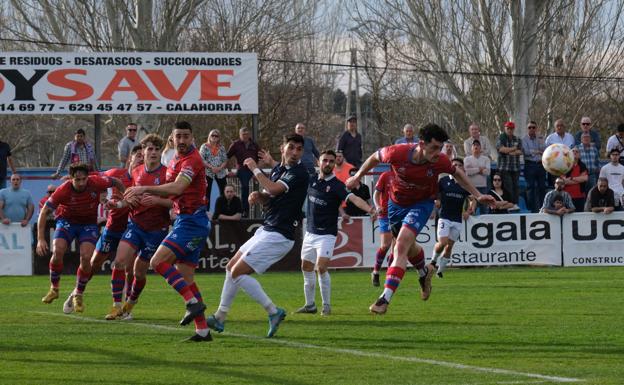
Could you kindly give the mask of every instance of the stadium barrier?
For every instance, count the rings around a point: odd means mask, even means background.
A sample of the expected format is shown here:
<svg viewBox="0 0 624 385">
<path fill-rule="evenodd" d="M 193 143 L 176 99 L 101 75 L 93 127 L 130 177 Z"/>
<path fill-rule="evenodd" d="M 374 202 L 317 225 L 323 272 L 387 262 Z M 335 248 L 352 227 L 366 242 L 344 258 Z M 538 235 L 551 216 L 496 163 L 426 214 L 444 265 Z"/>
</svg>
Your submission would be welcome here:
<svg viewBox="0 0 624 385">
<path fill-rule="evenodd" d="M 624 266 L 624 251 L 621 246 L 624 235 L 624 212 L 615 212 L 611 214 L 576 213 L 560 217 L 542 214 L 489 215 L 471 217 L 463 223 L 460 238 L 453 249 L 451 267 L 523 265 L 586 266 Z M 339 221 L 339 232 L 334 250 L 334 257 L 330 266 L 334 268 L 372 268 L 379 243 L 377 223 L 372 223 L 368 217 Z M 39 257 L 35 252 L 36 229 L 23 228 L 16 224 L 0 225 L 0 275 L 19 275 L 48 274 L 49 256 Z M 261 224 L 261 220 L 243 220 L 239 222 L 224 221 L 214 226 L 200 256 L 198 272 L 222 272 L 229 260 L 243 243 L 248 240 Z M 294 271 L 300 268 L 300 252 L 304 222 L 297 230 L 295 246 L 272 270 Z M 424 248 L 426 256 L 430 258 L 436 239 L 436 222 L 430 219 L 417 239 Z M 79 261 L 76 245 L 73 244 L 64 259 L 64 272 L 71 275 L 75 272 Z M 54 221 L 48 221 L 46 235 L 48 239 L 54 230 Z M 102 273 L 110 273 L 110 260 L 103 265 Z"/>
</svg>

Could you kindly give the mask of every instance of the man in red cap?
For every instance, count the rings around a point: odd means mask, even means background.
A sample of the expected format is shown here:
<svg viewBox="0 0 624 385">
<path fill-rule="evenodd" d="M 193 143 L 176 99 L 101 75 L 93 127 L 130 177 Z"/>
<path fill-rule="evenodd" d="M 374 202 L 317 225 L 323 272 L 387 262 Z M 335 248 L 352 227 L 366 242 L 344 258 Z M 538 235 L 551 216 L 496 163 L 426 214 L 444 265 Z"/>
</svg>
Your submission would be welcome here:
<svg viewBox="0 0 624 385">
<path fill-rule="evenodd" d="M 503 186 L 508 190 L 512 197 L 511 201 L 515 204 L 518 204 L 519 191 L 520 157 L 522 154 L 522 147 L 520 139 L 514 135 L 515 125 L 511 120 L 504 123 L 504 131 L 497 140 L 496 147 L 498 154 L 497 170 L 498 170 L 503 179 Z"/>
</svg>

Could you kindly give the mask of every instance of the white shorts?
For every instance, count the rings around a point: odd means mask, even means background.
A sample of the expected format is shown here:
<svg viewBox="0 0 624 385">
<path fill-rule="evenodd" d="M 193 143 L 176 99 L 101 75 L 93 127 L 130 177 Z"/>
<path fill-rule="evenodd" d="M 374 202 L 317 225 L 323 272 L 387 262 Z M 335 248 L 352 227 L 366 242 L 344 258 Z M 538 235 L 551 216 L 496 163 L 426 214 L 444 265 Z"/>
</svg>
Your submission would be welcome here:
<svg viewBox="0 0 624 385">
<path fill-rule="evenodd" d="M 291 250 L 294 244 L 294 240 L 289 240 L 281 234 L 277 232 L 263 230 L 263 227 L 259 227 L 251 238 L 240 247 L 241 257 L 256 273 L 260 274 L 264 273 L 267 269 L 280 260 Z"/>
<path fill-rule="evenodd" d="M 447 237 L 451 240 L 455 242 L 459 239 L 460 236 L 462 223 L 458 222 L 451 221 L 447 219 L 439 219 L 437 227 L 437 235 L 438 239 L 443 237 Z"/>
<path fill-rule="evenodd" d="M 307 232 L 306 232 L 303 240 L 301 254 L 301 259 L 314 263 L 316 263 L 318 257 L 322 257 L 332 259 L 334 247 L 336 240 L 336 236 L 330 234 L 324 235 L 319 235 Z"/>
</svg>

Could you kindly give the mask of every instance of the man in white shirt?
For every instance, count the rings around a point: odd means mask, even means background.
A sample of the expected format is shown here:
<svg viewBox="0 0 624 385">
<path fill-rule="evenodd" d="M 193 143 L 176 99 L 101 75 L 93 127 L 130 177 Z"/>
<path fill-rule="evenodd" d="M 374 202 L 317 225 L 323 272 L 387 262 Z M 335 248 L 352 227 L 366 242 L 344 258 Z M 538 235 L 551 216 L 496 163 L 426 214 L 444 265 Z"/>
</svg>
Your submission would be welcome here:
<svg viewBox="0 0 624 385">
<path fill-rule="evenodd" d="M 481 146 L 482 154 L 491 160 L 492 158 L 491 152 L 492 146 L 488 138 L 480 135 L 480 126 L 474 122 L 470 124 L 469 129 L 470 137 L 463 142 L 465 156 L 472 155 L 472 145 L 475 140 L 478 140 Z"/>
<path fill-rule="evenodd" d="M 624 188 L 623 184 L 624 176 L 624 166 L 619 163 L 620 155 L 620 149 L 614 148 L 609 152 L 610 162 L 601 168 L 599 177 L 607 178 L 610 190 L 613 190 L 615 199 L 616 211 L 622 211 L 621 202 L 621 198 L 624 193 Z"/>
<path fill-rule="evenodd" d="M 608 140 L 606 146 L 606 152 L 608 156 L 612 150 L 617 148 L 620 152 L 621 155 L 624 150 L 624 123 L 618 125 L 616 134 L 612 135 Z M 624 164 L 624 159 L 620 158 L 620 164 Z"/>
<path fill-rule="evenodd" d="M 490 174 L 491 166 L 490 159 L 482 154 L 480 141 L 474 140 L 472 144 L 471 151 L 472 155 L 468 156 L 464 159 L 464 168 L 469 180 L 471 181 L 478 191 L 484 194 L 488 193 L 487 178 Z M 485 206 L 479 204 L 479 213 L 485 213 Z"/>
<path fill-rule="evenodd" d="M 552 134 L 548 135 L 545 141 L 545 146 L 547 147 L 551 145 L 556 143 L 560 143 L 565 145 L 572 149 L 575 145 L 575 139 L 570 133 L 566 132 L 566 128 L 565 123 L 562 118 L 555 121 L 555 130 Z"/>
</svg>

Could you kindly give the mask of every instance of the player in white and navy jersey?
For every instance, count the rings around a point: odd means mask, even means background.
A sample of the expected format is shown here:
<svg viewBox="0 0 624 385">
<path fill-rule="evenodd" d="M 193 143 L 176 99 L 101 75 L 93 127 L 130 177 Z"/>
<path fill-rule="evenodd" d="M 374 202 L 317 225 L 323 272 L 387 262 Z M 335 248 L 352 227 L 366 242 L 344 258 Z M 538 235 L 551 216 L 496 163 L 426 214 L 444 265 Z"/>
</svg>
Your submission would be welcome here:
<svg viewBox="0 0 624 385">
<path fill-rule="evenodd" d="M 437 242 L 434 247 L 432 263 L 437 266 L 437 276 L 442 277 L 447 264 L 448 264 L 454 243 L 458 240 L 461 232 L 462 220 L 466 220 L 476 209 L 476 201 L 472 198 L 470 193 L 460 186 L 452 175 L 448 175 L 441 178 L 438 183 L 438 201 L 435 203 L 440 206 L 439 217 L 437 227 Z M 464 172 L 463 160 L 459 158 L 452 159 L 452 165 Z M 467 198 L 470 203 L 468 208 L 464 211 L 464 208 Z"/>
<path fill-rule="evenodd" d="M 306 214 L 307 222 L 306 232 L 303 241 L 301 255 L 304 286 L 305 305 L 296 311 L 296 313 L 317 313 L 315 302 L 315 265 L 318 275 L 318 279 L 322 302 L 322 308 L 321 315 L 328 316 L 331 312 L 330 298 L 331 288 L 331 283 L 328 266 L 332 257 L 337 234 L 337 225 L 340 205 L 344 201 L 348 200 L 374 217 L 376 211 L 362 199 L 347 191 L 345 185 L 333 173 L 336 156 L 335 152 L 331 150 L 322 151 L 319 159 L 320 167 L 320 173 L 310 179 L 308 190 L 308 202 Z"/>
</svg>

